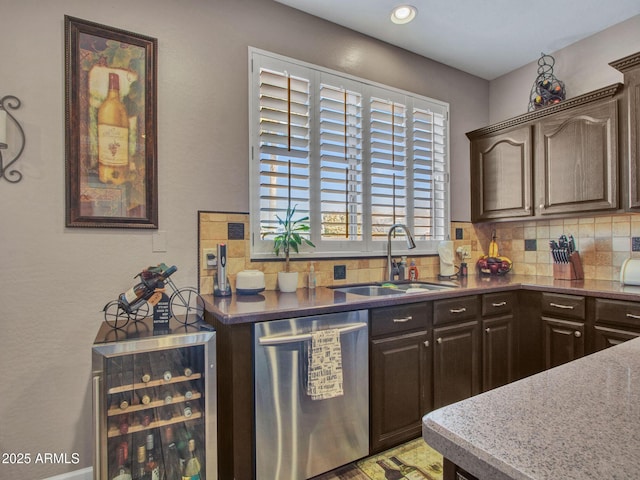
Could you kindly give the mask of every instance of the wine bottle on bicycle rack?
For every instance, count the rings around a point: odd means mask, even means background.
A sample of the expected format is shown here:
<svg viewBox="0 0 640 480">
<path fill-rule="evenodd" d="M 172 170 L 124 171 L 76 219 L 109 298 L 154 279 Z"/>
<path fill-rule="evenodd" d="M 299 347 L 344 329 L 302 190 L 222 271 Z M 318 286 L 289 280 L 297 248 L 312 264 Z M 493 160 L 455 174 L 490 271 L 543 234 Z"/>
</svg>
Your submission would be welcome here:
<svg viewBox="0 0 640 480">
<path fill-rule="evenodd" d="M 135 276 L 140 278 L 140 282 L 119 296 L 119 302 L 123 309 L 129 313 L 135 311 L 144 302 L 151 297 L 157 288 L 163 288 L 166 279 L 178 269 L 174 266 L 163 269 L 155 267 L 151 267 Z"/>
</svg>

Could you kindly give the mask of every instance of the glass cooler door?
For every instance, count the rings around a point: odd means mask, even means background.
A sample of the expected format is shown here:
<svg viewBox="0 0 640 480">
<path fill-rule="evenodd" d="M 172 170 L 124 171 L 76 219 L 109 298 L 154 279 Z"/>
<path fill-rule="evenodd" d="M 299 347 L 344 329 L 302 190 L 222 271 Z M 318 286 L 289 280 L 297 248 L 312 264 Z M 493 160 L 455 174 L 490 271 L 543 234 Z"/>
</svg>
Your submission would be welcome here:
<svg viewBox="0 0 640 480">
<path fill-rule="evenodd" d="M 182 480 L 186 478 L 197 480 L 215 480 L 217 476 L 215 402 L 215 332 L 193 334 L 190 343 L 188 336 L 173 338 L 169 335 L 162 338 L 111 343 L 94 347 L 94 397 L 96 440 L 94 470 L 94 478 L 102 480 L 128 480 L 132 479 L 165 480 Z"/>
</svg>

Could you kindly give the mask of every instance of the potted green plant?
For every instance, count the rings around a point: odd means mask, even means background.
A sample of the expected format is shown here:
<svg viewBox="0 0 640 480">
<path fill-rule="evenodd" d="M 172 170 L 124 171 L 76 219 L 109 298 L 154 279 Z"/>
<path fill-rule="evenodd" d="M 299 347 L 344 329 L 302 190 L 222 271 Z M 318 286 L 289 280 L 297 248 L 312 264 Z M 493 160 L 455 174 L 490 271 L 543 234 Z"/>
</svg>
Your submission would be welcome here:
<svg viewBox="0 0 640 480">
<path fill-rule="evenodd" d="M 294 220 L 295 211 L 297 206 L 288 206 L 286 213 L 283 219 L 277 214 L 278 226 L 275 233 L 273 250 L 276 255 L 284 254 L 285 258 L 285 268 L 284 272 L 278 272 L 278 285 L 281 292 L 293 292 L 297 289 L 298 279 L 298 272 L 290 272 L 290 254 L 292 250 L 299 254 L 299 247 L 305 244 L 312 247 L 316 247 L 311 241 L 302 235 L 310 230 L 308 223 L 309 217 L 307 216 Z"/>
</svg>

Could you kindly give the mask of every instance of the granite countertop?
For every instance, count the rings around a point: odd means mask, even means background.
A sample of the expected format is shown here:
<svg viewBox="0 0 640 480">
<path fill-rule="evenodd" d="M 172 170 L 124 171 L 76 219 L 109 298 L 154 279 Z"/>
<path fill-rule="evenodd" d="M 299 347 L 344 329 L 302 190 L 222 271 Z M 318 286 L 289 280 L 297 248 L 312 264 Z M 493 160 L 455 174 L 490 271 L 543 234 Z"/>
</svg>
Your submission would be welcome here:
<svg viewBox="0 0 640 480">
<path fill-rule="evenodd" d="M 423 419 L 423 437 L 426 442 L 456 464 L 481 480 L 560 479 L 566 480 L 638 478 L 638 460 L 640 456 L 640 339 L 635 339 L 429 413 Z"/>
<path fill-rule="evenodd" d="M 370 297 L 343 293 L 328 287 L 318 287 L 314 289 L 300 288 L 294 293 L 283 293 L 276 291 L 265 291 L 255 295 L 233 295 L 229 297 L 215 297 L 204 294 L 205 308 L 224 324 L 250 323 L 290 317 L 313 315 L 351 310 L 373 308 L 484 293 L 495 291 L 514 290 L 522 288 L 559 293 L 576 294 L 637 301 L 640 287 L 623 286 L 618 282 L 594 280 L 582 280 L 578 281 L 556 280 L 551 277 L 524 276 L 508 274 L 504 276 L 484 276 L 472 275 L 459 281 L 460 287 L 448 290 L 377 297 Z M 437 279 L 424 279 L 419 280 L 438 283 Z"/>
</svg>

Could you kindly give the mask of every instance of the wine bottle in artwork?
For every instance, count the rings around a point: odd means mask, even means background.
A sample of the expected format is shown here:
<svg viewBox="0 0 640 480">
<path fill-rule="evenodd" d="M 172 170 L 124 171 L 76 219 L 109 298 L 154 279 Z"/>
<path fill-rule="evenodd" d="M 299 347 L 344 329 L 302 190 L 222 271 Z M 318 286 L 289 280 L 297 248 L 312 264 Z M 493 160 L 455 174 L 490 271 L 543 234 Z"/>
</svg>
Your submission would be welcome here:
<svg viewBox="0 0 640 480">
<path fill-rule="evenodd" d="M 405 478 L 401 471 L 390 466 L 386 461 L 381 459 L 375 462 L 384 470 L 385 474 L 385 480 L 401 480 Z"/>
<path fill-rule="evenodd" d="M 99 178 L 102 183 L 123 184 L 127 179 L 129 170 L 129 122 L 126 109 L 120 98 L 120 76 L 116 73 L 109 73 L 109 84 L 107 96 L 98 109 L 97 117 Z"/>
<path fill-rule="evenodd" d="M 397 457 L 395 456 L 391 456 L 390 459 L 393 463 L 397 465 L 404 477 L 405 478 L 411 480 L 433 480 L 433 477 L 425 473 L 419 468 L 415 466 L 406 464 Z"/>
</svg>

